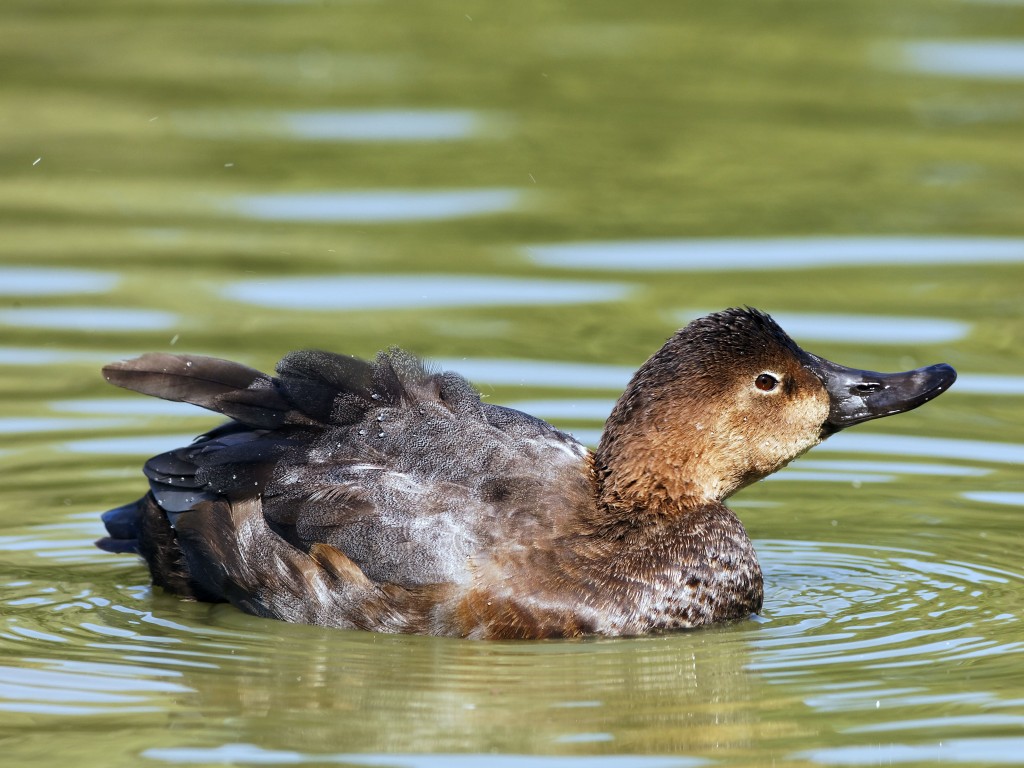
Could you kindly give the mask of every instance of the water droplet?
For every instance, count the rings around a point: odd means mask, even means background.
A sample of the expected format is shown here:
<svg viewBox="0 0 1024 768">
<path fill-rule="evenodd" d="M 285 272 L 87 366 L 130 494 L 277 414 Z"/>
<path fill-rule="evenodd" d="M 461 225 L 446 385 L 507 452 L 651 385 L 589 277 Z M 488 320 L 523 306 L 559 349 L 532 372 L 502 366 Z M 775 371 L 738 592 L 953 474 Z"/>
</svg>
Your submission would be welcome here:
<svg viewBox="0 0 1024 768">
<path fill-rule="evenodd" d="M 372 393 L 370 397 L 374 400 L 381 400 L 381 395 L 377 393 Z"/>
<path fill-rule="evenodd" d="M 189 361 L 186 361 L 186 367 L 192 367 L 193 363 L 191 360 L 187 360 Z"/>
<path fill-rule="evenodd" d="M 382 439 L 385 435 L 386 434 L 382 431 L 378 433 L 378 437 Z"/>
<path fill-rule="evenodd" d="M 364 435 L 366 434 L 366 430 L 365 429 L 361 429 L 358 431 L 360 435 Z"/>
</svg>

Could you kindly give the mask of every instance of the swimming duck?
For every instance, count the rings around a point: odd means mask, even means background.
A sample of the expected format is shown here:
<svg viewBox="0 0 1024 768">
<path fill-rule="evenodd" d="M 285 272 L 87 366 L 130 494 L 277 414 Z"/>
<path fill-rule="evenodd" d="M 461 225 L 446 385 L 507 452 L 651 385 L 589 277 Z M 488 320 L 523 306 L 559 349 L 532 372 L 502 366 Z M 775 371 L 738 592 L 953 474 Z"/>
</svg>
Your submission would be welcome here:
<svg viewBox="0 0 1024 768">
<path fill-rule="evenodd" d="M 767 314 L 746 307 L 707 315 L 679 330 L 638 370 L 611 412 L 598 448 L 592 453 L 569 435 L 523 412 L 483 402 L 474 387 L 454 372 L 437 373 L 397 347 L 371 361 L 320 351 L 293 352 L 281 360 L 273 377 L 234 362 L 198 356 L 151 354 L 103 368 L 107 381 L 141 393 L 198 405 L 228 416 L 230 421 L 144 464 L 150 490 L 140 500 L 103 514 L 109 536 L 97 542 L 106 551 L 139 553 L 148 563 L 153 582 L 167 591 L 197 600 L 227 602 L 258 616 L 343 628 L 481 638 L 526 638 L 641 634 L 749 617 L 763 607 L 762 574 L 751 541 L 724 499 L 775 471 L 841 428 L 919 407 L 952 386 L 957 373 L 945 363 L 893 375 L 846 368 L 803 351 Z"/>
</svg>

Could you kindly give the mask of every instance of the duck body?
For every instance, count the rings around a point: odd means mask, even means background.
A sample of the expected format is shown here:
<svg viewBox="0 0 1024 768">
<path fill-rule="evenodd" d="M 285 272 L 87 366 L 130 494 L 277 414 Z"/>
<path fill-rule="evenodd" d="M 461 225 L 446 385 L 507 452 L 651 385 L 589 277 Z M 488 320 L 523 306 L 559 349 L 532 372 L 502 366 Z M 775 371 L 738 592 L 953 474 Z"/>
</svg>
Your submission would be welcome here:
<svg viewBox="0 0 1024 768">
<path fill-rule="evenodd" d="M 763 586 L 756 554 L 739 519 L 722 503 L 728 495 L 784 465 L 846 423 L 892 412 L 892 402 L 869 407 L 869 398 L 897 388 L 899 410 L 907 410 L 947 389 L 955 375 L 947 365 L 889 376 L 842 368 L 801 351 L 768 316 L 753 310 L 729 310 L 695 322 L 674 336 L 640 369 L 613 411 L 595 454 L 546 422 L 518 411 L 482 402 L 476 390 L 458 374 L 433 372 L 401 349 L 380 353 L 374 362 L 315 350 L 286 355 L 273 377 L 235 363 L 203 357 L 157 354 L 105 367 L 107 380 L 139 392 L 199 404 L 231 419 L 185 447 L 151 458 L 144 467 L 150 490 L 140 499 L 103 515 L 110 535 L 98 543 L 104 550 L 141 553 L 156 585 L 184 597 L 233 604 L 254 615 L 334 627 L 481 638 L 527 638 L 641 634 L 743 618 L 762 609 Z M 858 406 L 829 391 L 829 375 L 846 390 L 870 380 Z"/>
</svg>

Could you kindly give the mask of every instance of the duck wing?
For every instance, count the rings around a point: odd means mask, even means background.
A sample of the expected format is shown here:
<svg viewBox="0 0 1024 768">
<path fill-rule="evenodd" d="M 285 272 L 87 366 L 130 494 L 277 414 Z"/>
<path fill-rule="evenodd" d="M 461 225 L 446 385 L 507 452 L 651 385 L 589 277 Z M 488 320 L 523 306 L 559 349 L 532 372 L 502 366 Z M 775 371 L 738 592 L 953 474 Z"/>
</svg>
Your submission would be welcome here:
<svg viewBox="0 0 1024 768">
<path fill-rule="evenodd" d="M 354 426 L 323 430 L 311 442 L 284 453 L 264 493 L 264 515 L 304 549 L 320 542 L 334 547 L 353 560 L 372 580 L 408 586 L 464 581 L 468 576 L 467 564 L 498 548 L 524 547 L 553 535 L 559 520 L 585 500 L 592 498 L 585 447 L 546 423 L 508 409 L 482 406 L 474 392 L 475 405 L 453 398 L 452 388 L 469 386 L 462 381 L 443 382 L 436 399 L 423 398 L 400 406 L 375 408 Z"/>
</svg>

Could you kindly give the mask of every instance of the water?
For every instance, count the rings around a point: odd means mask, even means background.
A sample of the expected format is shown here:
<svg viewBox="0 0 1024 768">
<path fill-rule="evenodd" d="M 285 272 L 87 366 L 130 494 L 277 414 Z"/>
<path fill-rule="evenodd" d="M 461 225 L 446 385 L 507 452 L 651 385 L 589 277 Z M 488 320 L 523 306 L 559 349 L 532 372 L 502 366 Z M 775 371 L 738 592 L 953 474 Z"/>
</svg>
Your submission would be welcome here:
<svg viewBox="0 0 1024 768">
<path fill-rule="evenodd" d="M 47 766 L 294 765 L 676 768 L 695 766 L 1005 764 L 1024 762 L 1024 571 L 1020 558 L 1024 449 L 1024 163 L 1020 64 L 1024 19 L 1016 2 L 864 2 L 610 3 L 375 3 L 98 1 L 76 9 L 47 0 L 8 0 L 0 11 L 5 37 L 4 116 L 0 117 L 0 333 L 0 708 L 4 763 Z M 489 401 L 527 407 L 592 444 L 630 373 L 694 312 L 744 304 L 772 311 L 812 351 L 853 366 L 895 371 L 946 360 L 962 373 L 952 391 L 919 411 L 845 432 L 731 502 L 753 535 L 766 576 L 763 616 L 710 630 L 636 639 L 494 644 L 343 632 L 266 621 L 153 592 L 138 561 L 96 551 L 100 512 L 141 492 L 140 461 L 215 424 L 207 412 L 111 391 L 98 366 L 148 350 L 223 355 L 266 369 L 293 347 L 322 347 L 365 356 L 396 342 L 473 378 Z"/>
<path fill-rule="evenodd" d="M 269 221 L 380 223 L 431 221 L 494 214 L 514 210 L 519 206 L 521 193 L 511 189 L 472 189 L 420 191 L 398 190 L 351 191 L 243 196 L 231 198 L 224 207 L 245 217 Z"/>
</svg>

